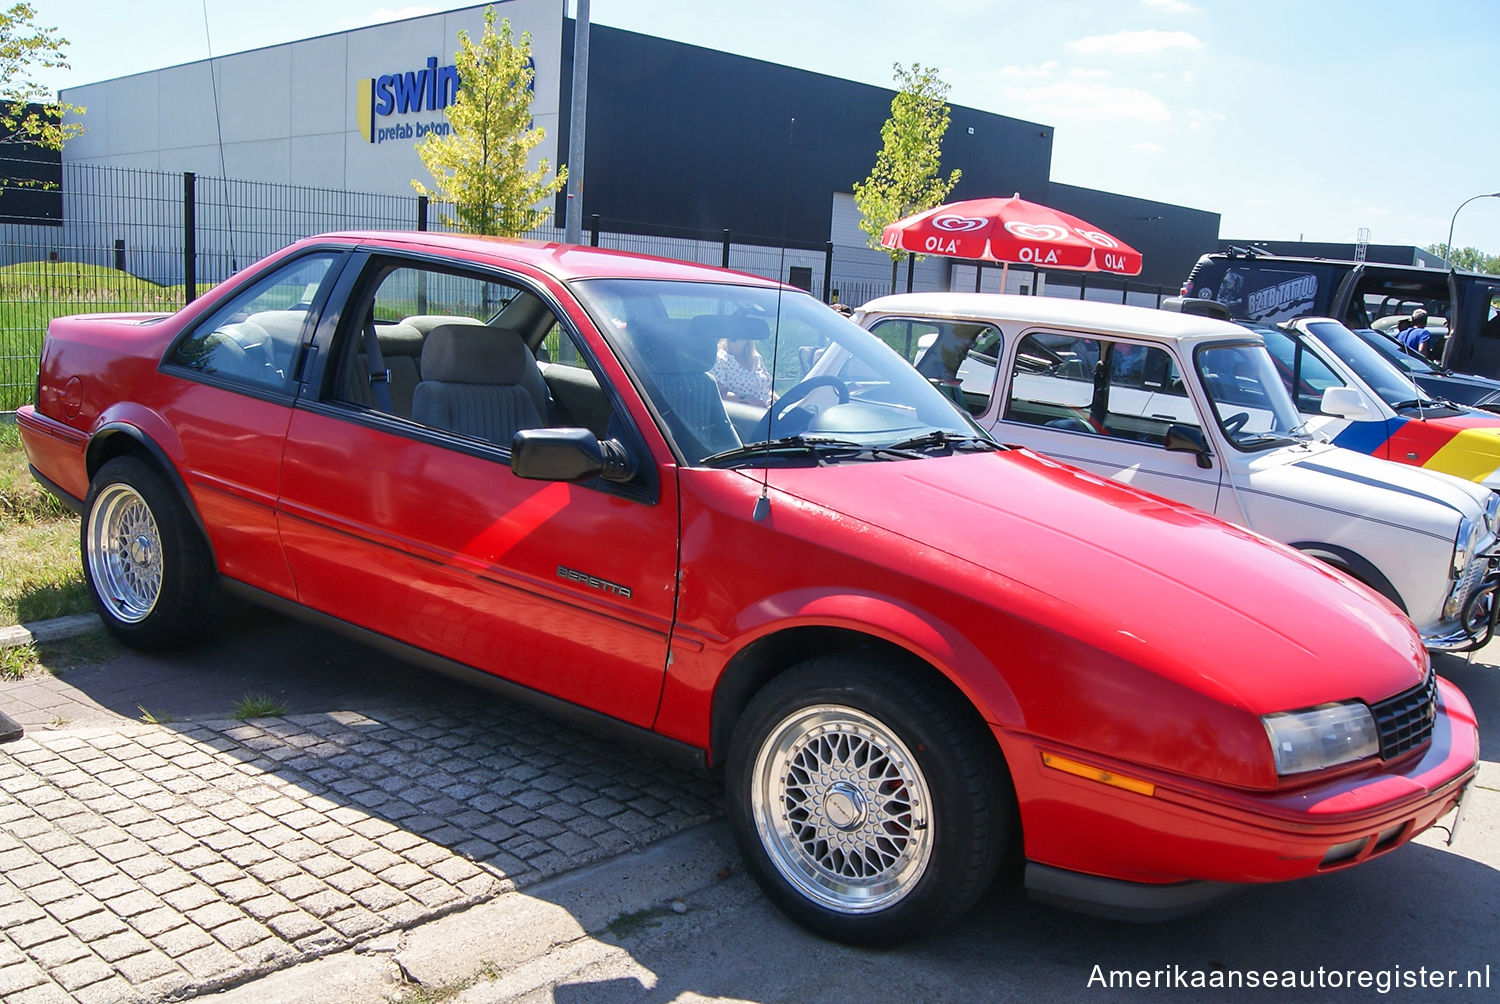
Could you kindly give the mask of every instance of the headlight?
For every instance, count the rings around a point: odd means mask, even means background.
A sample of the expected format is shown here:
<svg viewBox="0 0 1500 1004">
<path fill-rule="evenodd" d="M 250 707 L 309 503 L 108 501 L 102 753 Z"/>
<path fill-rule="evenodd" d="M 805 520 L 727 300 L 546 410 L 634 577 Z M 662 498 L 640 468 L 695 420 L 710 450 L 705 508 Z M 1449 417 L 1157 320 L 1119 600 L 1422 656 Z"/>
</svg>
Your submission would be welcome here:
<svg viewBox="0 0 1500 1004">
<path fill-rule="evenodd" d="M 1460 523 L 1452 557 L 1451 576 L 1455 579 L 1461 578 L 1474 552 L 1474 545 L 1479 537 L 1481 526 L 1473 520 L 1464 517 Z"/>
<path fill-rule="evenodd" d="M 1485 514 L 1485 524 L 1488 530 L 1492 533 L 1496 532 L 1496 518 L 1500 511 L 1500 495 L 1491 490 L 1487 495 Z"/>
<path fill-rule="evenodd" d="M 1310 710 L 1264 715 L 1262 721 L 1271 744 L 1278 774 L 1283 776 L 1321 769 L 1361 759 L 1379 753 L 1379 738 L 1376 723 L 1368 707 L 1358 702 L 1325 704 Z"/>
</svg>

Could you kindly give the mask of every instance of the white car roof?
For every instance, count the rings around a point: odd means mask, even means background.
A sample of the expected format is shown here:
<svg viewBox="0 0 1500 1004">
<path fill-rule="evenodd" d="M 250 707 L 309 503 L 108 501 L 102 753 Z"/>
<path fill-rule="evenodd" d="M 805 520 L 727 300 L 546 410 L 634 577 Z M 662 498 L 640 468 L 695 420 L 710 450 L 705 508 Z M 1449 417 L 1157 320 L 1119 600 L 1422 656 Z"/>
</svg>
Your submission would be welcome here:
<svg viewBox="0 0 1500 1004">
<path fill-rule="evenodd" d="M 1191 342 L 1229 338 L 1260 341 L 1262 336 L 1238 324 L 1194 314 L 1094 301 L 994 293 L 928 292 L 890 295 L 866 302 L 858 311 L 859 315 L 930 317 L 963 320 L 980 320 L 1028 327 L 1049 325 L 1123 335 L 1162 342 Z"/>
</svg>

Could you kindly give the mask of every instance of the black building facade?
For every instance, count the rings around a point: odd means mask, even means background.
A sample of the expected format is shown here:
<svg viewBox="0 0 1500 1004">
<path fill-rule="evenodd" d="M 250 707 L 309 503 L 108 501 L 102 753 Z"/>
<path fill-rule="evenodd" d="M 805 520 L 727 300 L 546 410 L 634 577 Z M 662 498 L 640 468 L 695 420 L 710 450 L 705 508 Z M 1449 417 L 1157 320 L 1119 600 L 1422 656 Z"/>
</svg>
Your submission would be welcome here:
<svg viewBox="0 0 1500 1004">
<path fill-rule="evenodd" d="M 894 90 L 595 24 L 591 26 L 583 215 L 599 215 L 605 229 L 659 233 L 675 228 L 694 233 L 732 232 L 734 239 L 817 247 L 833 239 L 834 198 L 868 176 L 881 142 L 880 129 L 889 116 Z M 963 172 L 951 199 L 1019 195 L 1064 210 L 1112 232 L 1144 253 L 1143 283 L 1180 283 L 1200 255 L 1217 244 L 1219 216 L 1214 213 L 1051 182 L 1053 127 L 953 104 L 943 147 L 943 169 Z M 566 22 L 563 38 L 563 80 L 571 80 L 573 21 Z M 566 162 L 567 136 L 561 136 L 558 160 Z M 565 85 L 563 120 L 571 114 Z"/>
</svg>

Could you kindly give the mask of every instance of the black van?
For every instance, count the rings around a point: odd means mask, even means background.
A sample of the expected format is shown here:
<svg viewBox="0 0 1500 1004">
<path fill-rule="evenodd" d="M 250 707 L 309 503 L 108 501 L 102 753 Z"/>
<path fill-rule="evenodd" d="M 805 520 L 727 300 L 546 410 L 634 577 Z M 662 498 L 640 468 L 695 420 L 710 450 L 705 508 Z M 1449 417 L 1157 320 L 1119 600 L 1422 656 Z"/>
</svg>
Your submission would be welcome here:
<svg viewBox="0 0 1500 1004">
<path fill-rule="evenodd" d="M 1182 288 L 1182 296 L 1222 302 L 1235 320 L 1268 324 L 1304 315 L 1336 317 L 1352 328 L 1370 328 L 1379 317 L 1410 313 L 1420 306 L 1434 317 L 1448 318 L 1450 335 L 1441 349 L 1443 364 L 1452 369 L 1500 378 L 1500 276 L 1411 265 L 1281 256 L 1236 247 L 1227 252 L 1202 255 Z"/>
</svg>

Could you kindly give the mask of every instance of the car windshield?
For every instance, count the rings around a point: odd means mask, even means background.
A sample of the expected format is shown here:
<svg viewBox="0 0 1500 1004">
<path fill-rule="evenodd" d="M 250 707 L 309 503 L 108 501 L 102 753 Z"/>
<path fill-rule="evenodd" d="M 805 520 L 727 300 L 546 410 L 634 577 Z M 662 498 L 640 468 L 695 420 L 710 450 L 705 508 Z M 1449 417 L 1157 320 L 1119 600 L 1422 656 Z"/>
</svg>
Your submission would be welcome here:
<svg viewBox="0 0 1500 1004">
<path fill-rule="evenodd" d="M 586 279 L 571 284 L 626 364 L 688 464 L 720 466 L 827 463 L 859 459 L 907 459 L 966 449 L 995 449 L 994 441 L 883 342 L 805 293 L 781 289 L 708 282 L 631 279 Z M 835 374 L 826 363 L 825 356 L 846 361 Z"/>
<path fill-rule="evenodd" d="M 1233 342 L 1229 343 L 1210 343 L 1199 346 L 1194 357 L 1199 376 L 1213 406 L 1218 424 L 1232 445 L 1244 451 L 1263 450 L 1293 442 L 1302 435 L 1301 420 L 1266 348 L 1261 343 Z"/>
<path fill-rule="evenodd" d="M 1388 405 L 1394 409 L 1416 406 L 1433 407 L 1434 400 L 1414 384 L 1410 376 L 1342 324 L 1331 320 L 1304 321 L 1306 330 L 1349 367 Z"/>
<path fill-rule="evenodd" d="M 1420 374 L 1434 374 L 1439 372 L 1423 358 L 1407 350 L 1398 342 L 1376 330 L 1370 329 L 1354 330 L 1354 333 L 1389 361 L 1408 372 Z"/>
</svg>

